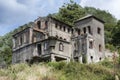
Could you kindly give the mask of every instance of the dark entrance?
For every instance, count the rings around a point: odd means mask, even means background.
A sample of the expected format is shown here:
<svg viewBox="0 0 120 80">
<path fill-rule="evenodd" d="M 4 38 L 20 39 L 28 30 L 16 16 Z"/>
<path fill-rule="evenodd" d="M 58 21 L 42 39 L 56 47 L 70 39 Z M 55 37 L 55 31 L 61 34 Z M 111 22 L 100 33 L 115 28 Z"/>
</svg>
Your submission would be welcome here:
<svg viewBox="0 0 120 80">
<path fill-rule="evenodd" d="M 41 45 L 41 44 L 38 44 L 37 47 L 38 53 L 40 56 L 42 52 Z"/>
</svg>

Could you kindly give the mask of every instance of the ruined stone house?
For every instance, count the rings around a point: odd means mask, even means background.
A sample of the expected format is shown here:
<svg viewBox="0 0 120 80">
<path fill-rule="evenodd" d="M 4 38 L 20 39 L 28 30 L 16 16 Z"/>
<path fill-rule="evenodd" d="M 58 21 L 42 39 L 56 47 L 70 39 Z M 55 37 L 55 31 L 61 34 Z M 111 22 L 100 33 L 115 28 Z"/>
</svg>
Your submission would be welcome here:
<svg viewBox="0 0 120 80">
<path fill-rule="evenodd" d="M 88 15 L 90 16 L 86 16 L 74 22 L 74 26 L 71 26 L 67 24 L 52 17 L 40 17 L 34 21 L 33 25 L 32 25 L 17 33 L 13 35 L 13 52 L 12 63 L 29 62 L 40 61 L 38 62 L 45 61 L 61 61 L 63 60 L 69 62 L 70 60 L 77 61 L 83 63 L 87 62 L 88 63 L 97 62 L 103 60 L 105 56 L 105 52 L 104 33 L 104 21 L 103 21 L 96 17 L 92 15 Z"/>
</svg>

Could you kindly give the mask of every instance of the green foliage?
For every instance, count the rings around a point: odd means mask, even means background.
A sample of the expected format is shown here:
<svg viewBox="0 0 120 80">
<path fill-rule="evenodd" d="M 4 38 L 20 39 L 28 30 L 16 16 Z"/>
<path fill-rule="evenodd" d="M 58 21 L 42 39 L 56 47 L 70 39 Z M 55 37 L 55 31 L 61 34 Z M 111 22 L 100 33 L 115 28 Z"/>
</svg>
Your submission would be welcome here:
<svg viewBox="0 0 120 80">
<path fill-rule="evenodd" d="M 63 69 L 66 64 L 65 62 L 49 62 L 48 65 L 49 66 L 53 67 L 58 70 L 59 70 Z"/>
<path fill-rule="evenodd" d="M 111 52 L 115 51 L 115 47 L 111 44 L 106 44 L 105 46 L 107 50 L 108 48 Z"/>
<path fill-rule="evenodd" d="M 83 64 L 76 62 L 64 63 L 66 62 L 52 62 L 48 63 L 36 64 L 29 66 L 26 64 L 17 64 L 9 66 L 7 69 L 0 69 L 0 80 L 2 76 L 5 76 L 9 78 L 6 80 L 30 80 L 28 79 L 37 80 L 35 79 L 42 80 L 115 80 L 114 77 L 113 69 L 114 71 L 113 63 L 112 63 L 107 60 L 104 61 L 99 63 L 93 64 Z M 118 68 L 116 73 L 120 78 L 120 72 Z"/>
<path fill-rule="evenodd" d="M 66 67 L 62 70 L 65 71 L 65 74 L 67 78 L 67 80 L 89 80 L 87 79 L 92 80 L 112 80 L 115 78 L 113 76 L 108 69 L 107 69 L 101 65 L 93 64 L 88 64 L 90 65 L 86 64 L 74 63 L 70 63 L 66 66 L 64 66 Z M 112 77 L 109 77 L 110 76 Z"/>
<path fill-rule="evenodd" d="M 85 12 L 83 8 L 79 5 L 76 3 L 72 1 L 70 3 L 66 4 L 63 5 L 59 10 L 59 12 L 53 15 L 54 17 L 70 25 L 73 25 L 74 24 L 74 20 L 75 21 L 84 16 L 85 16 Z"/>
<path fill-rule="evenodd" d="M 84 8 L 86 13 L 86 14 L 90 14 L 94 15 L 99 18 L 103 20 L 107 23 L 110 23 L 115 24 L 116 23 L 116 19 L 108 12 L 104 10 L 97 9 L 92 7 L 86 7 Z"/>
<path fill-rule="evenodd" d="M 111 62 L 107 59 L 106 59 L 101 62 L 98 63 L 101 64 L 101 65 L 106 67 L 109 68 L 113 68 L 114 66 L 113 62 Z"/>
<path fill-rule="evenodd" d="M 116 46 L 120 46 L 120 35 L 119 37 L 120 33 L 120 19 L 117 23 L 117 25 L 115 27 L 113 31 L 113 38 L 112 43 Z"/>
<path fill-rule="evenodd" d="M 6 64 L 10 64 L 11 62 L 12 57 L 11 59 L 12 53 L 12 32 L 9 32 L 11 33 L 7 34 L 4 36 L 0 38 L 0 55 L 1 53 L 0 57 L 2 57 L 2 60 L 6 62 Z M 1 63 L 1 62 L 0 61 L 0 63 Z"/>
<path fill-rule="evenodd" d="M 67 64 L 64 63 L 64 64 L 60 62 L 61 63 L 54 63 L 56 62 L 52 63 L 48 63 L 49 66 L 54 68 L 56 70 L 53 70 L 58 72 L 59 71 L 63 74 L 60 76 L 64 75 L 63 78 L 64 79 L 57 79 L 60 80 L 114 80 L 114 74 L 112 73 L 113 69 L 114 68 L 113 63 L 109 62 L 108 60 L 104 60 L 104 61 L 97 64 L 83 64 L 76 62 L 71 62 Z"/>
</svg>

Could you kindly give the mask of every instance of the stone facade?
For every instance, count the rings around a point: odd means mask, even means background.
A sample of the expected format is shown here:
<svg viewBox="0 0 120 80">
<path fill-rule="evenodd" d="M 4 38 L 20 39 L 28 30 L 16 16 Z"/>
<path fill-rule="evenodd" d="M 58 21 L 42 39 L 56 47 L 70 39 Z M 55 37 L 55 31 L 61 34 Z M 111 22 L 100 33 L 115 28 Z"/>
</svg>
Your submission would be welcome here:
<svg viewBox="0 0 120 80">
<path fill-rule="evenodd" d="M 105 51 L 104 34 L 104 22 L 101 20 L 95 17 L 96 16 L 89 15 L 77 21 L 75 21 L 75 23 L 74 27 L 67 24 L 52 17 L 40 17 L 34 21 L 33 25 L 13 35 L 13 55 L 12 62 L 15 63 L 26 62 L 30 62 L 32 63 L 36 61 L 38 62 L 45 61 L 60 61 L 64 60 L 68 62 L 71 60 L 76 61 L 78 61 L 84 63 L 88 63 L 97 62 L 103 59 L 104 59 L 105 55 L 104 56 Z"/>
</svg>

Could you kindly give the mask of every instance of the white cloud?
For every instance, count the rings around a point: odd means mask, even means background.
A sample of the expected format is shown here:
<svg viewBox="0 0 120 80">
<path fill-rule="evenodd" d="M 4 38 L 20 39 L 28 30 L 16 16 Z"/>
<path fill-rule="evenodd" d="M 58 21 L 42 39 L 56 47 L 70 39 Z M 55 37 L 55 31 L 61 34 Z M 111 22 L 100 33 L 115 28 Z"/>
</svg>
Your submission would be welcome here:
<svg viewBox="0 0 120 80">
<path fill-rule="evenodd" d="M 0 33 L 1 31 L 0 35 L 3 35 L 11 30 L 15 29 L 13 28 L 17 28 L 17 27 L 29 22 L 29 21 L 33 21 L 39 16 L 45 16 L 51 13 L 54 13 L 58 11 L 59 7 L 63 5 L 64 2 L 68 2 L 70 0 L 58 0 L 60 1 L 56 0 L 0 0 L 0 28 L 4 28 L 2 29 L 0 29 Z"/>
<path fill-rule="evenodd" d="M 89 6 L 102 9 L 103 10 L 104 10 L 108 11 L 112 14 L 118 19 L 120 19 L 120 0 L 82 0 L 80 3 L 80 5 L 84 7 L 85 6 Z"/>
</svg>

